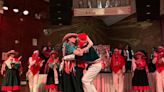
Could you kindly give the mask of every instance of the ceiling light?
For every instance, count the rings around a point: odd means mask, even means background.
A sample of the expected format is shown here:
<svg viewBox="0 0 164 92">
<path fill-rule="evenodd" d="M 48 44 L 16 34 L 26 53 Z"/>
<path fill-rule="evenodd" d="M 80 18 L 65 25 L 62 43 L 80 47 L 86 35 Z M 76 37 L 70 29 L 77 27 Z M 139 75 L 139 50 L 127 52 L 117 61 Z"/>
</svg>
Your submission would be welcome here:
<svg viewBox="0 0 164 92">
<path fill-rule="evenodd" d="M 41 15 L 39 13 L 35 13 L 35 18 L 37 19 L 41 19 Z"/>
<path fill-rule="evenodd" d="M 28 15 L 29 13 L 29 11 L 28 10 L 24 10 L 23 13 L 24 15 Z"/>
<path fill-rule="evenodd" d="M 8 10 L 8 7 L 7 6 L 3 6 L 3 10 Z"/>
<path fill-rule="evenodd" d="M 16 9 L 16 8 L 12 10 L 16 13 L 20 12 L 19 11 L 19 9 Z"/>
<path fill-rule="evenodd" d="M 22 18 L 20 18 L 20 21 L 24 21 L 24 19 Z"/>
</svg>

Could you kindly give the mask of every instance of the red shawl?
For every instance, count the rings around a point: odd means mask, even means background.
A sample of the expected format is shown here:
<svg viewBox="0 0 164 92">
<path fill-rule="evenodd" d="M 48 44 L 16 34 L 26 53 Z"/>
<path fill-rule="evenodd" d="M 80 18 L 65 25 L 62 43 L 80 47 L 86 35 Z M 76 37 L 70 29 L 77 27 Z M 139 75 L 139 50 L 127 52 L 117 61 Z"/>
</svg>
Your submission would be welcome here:
<svg viewBox="0 0 164 92">
<path fill-rule="evenodd" d="M 123 68 L 124 64 L 125 64 L 124 59 L 120 54 L 116 54 L 118 55 L 118 59 L 117 61 L 116 59 L 116 55 L 114 53 L 112 56 L 111 63 L 110 68 L 111 66 L 112 71 L 116 73 L 121 69 Z M 117 62 L 118 61 L 118 64 Z"/>
<path fill-rule="evenodd" d="M 157 59 L 156 66 L 157 71 L 160 72 L 163 70 L 164 70 L 164 62 L 158 63 L 159 61 L 160 57 L 161 56 L 157 55 Z"/>
<path fill-rule="evenodd" d="M 40 65 L 41 61 L 40 63 L 41 59 L 42 58 L 37 57 L 39 58 L 36 58 L 36 54 L 35 52 L 32 56 L 32 60 L 36 60 L 35 64 L 30 67 L 31 72 L 32 70 L 33 75 L 34 75 L 38 73 L 39 70 L 40 72 Z"/>
</svg>

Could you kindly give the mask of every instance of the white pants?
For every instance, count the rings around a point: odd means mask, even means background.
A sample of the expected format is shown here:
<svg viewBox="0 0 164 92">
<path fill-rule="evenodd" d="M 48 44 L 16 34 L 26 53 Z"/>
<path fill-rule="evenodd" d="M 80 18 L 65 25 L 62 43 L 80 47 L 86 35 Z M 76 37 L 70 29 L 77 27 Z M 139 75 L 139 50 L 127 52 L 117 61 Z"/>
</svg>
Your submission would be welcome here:
<svg viewBox="0 0 164 92">
<path fill-rule="evenodd" d="M 100 61 L 99 63 L 92 64 L 84 74 L 82 78 L 82 80 L 84 92 L 97 92 L 97 91 L 94 85 L 93 81 L 94 79 L 101 70 L 102 66 Z"/>
<path fill-rule="evenodd" d="M 113 72 L 112 74 L 113 76 L 113 88 L 112 92 L 116 92 L 114 91 L 119 92 L 123 92 L 124 78 L 124 76 L 121 70 L 116 73 Z"/>
<path fill-rule="evenodd" d="M 33 75 L 30 71 L 28 75 L 29 83 L 30 92 L 38 92 L 38 83 L 39 73 L 38 73 L 34 75 Z"/>
<path fill-rule="evenodd" d="M 159 73 L 160 72 L 156 71 L 156 92 L 164 92 L 163 90 L 164 88 L 164 69 L 163 71 Z"/>
</svg>

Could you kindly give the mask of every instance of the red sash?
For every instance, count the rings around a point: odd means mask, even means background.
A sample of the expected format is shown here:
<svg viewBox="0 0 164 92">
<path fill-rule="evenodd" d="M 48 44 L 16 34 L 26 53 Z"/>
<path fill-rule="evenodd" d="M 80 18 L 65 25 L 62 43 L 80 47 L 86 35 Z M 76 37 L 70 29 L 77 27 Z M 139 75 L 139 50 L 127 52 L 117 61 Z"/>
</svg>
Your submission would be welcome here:
<svg viewBox="0 0 164 92">
<path fill-rule="evenodd" d="M 73 69 L 75 65 L 74 62 L 74 61 L 69 62 L 71 61 L 66 61 L 64 65 L 64 69 L 65 73 L 70 74 L 70 73 Z M 68 65 L 68 63 L 69 63 L 69 64 Z"/>
</svg>

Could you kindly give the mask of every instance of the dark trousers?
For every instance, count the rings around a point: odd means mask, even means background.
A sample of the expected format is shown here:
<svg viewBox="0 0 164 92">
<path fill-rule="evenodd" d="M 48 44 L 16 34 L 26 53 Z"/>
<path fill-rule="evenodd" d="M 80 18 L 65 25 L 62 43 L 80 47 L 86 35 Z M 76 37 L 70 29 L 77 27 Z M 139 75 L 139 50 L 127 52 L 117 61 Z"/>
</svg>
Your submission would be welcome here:
<svg viewBox="0 0 164 92">
<path fill-rule="evenodd" d="M 126 71 L 127 73 L 127 71 L 131 71 L 131 69 L 132 61 L 126 61 L 125 65 Z"/>
</svg>

